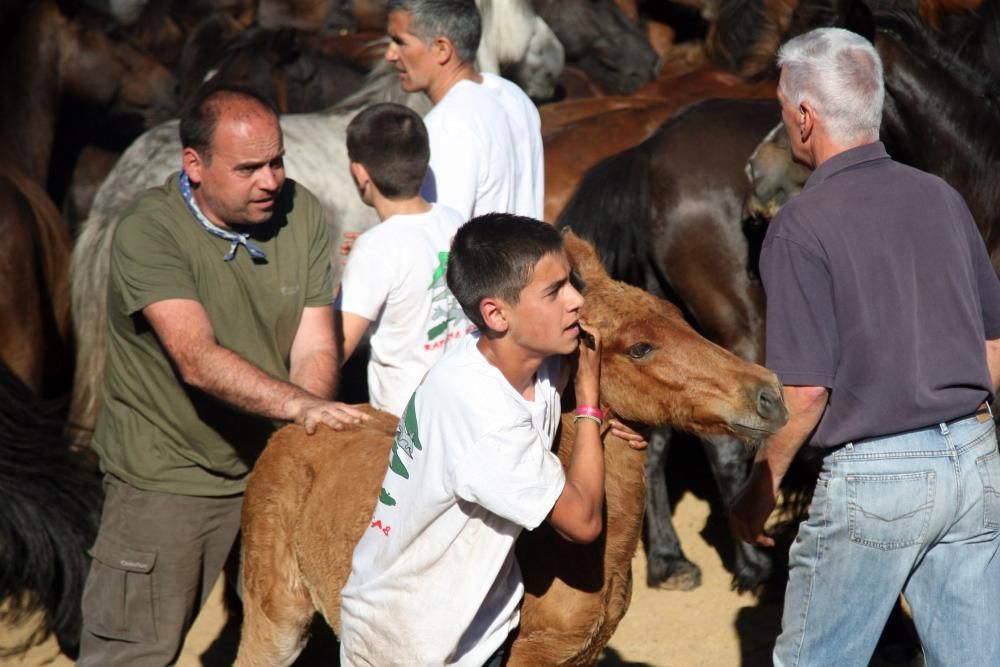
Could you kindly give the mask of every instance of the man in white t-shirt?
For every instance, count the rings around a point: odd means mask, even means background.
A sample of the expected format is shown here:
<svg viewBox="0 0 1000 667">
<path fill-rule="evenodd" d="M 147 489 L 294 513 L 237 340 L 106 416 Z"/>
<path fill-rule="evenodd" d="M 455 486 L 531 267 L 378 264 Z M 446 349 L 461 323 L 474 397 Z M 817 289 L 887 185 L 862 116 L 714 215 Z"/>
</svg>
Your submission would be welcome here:
<svg viewBox="0 0 1000 667">
<path fill-rule="evenodd" d="M 506 214 L 492 214 L 474 219 L 459 229 L 452 244 L 447 273 L 448 285 L 481 335 L 466 337 L 430 370 L 403 411 L 374 515 L 355 550 L 350 577 L 342 592 L 341 665 L 500 665 L 508 635 L 517 627 L 523 584 L 513 545 L 522 529 L 532 529 L 547 519 L 560 534 L 574 542 L 589 543 L 601 533 L 604 490 L 604 463 L 599 410 L 600 339 L 595 336 L 595 347 L 577 346 L 581 331 L 579 311 L 584 300 L 570 280 L 570 267 L 559 232 L 546 223 Z M 560 418 L 559 384 L 561 355 L 579 353 L 575 384 L 578 413 L 589 415 L 576 421 L 573 458 L 565 472 L 551 449 Z"/>
<path fill-rule="evenodd" d="M 425 119 L 430 139 L 431 160 L 422 195 L 429 201 L 446 204 L 468 218 L 490 212 L 505 212 L 541 219 L 543 215 L 544 171 L 540 117 L 533 103 L 518 86 L 496 75 L 476 71 L 475 56 L 481 34 L 481 17 L 473 0 L 389 0 L 388 33 L 391 40 L 385 58 L 399 69 L 401 87 L 408 92 L 424 91 L 435 105 Z"/>
<path fill-rule="evenodd" d="M 344 271 L 336 308 L 345 361 L 351 356 L 365 332 L 374 324 L 368 368 L 369 401 L 376 407 L 400 416 L 410 396 L 431 365 L 443 356 L 448 346 L 475 329 L 446 285 L 445 272 L 451 238 L 465 221 L 460 214 L 440 204 L 430 204 L 418 194 L 428 163 L 428 138 L 423 122 L 415 112 L 398 104 L 382 103 L 367 108 L 350 121 L 346 138 L 351 171 L 363 201 L 374 208 L 382 222 L 361 235 L 355 242 Z"/>
</svg>

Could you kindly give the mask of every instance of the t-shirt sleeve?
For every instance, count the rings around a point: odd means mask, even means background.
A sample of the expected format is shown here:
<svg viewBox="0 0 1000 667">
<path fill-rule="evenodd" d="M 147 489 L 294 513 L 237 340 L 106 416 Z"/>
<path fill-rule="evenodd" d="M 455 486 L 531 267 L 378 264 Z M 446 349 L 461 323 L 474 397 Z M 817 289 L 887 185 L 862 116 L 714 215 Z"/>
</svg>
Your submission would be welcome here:
<svg viewBox="0 0 1000 667">
<path fill-rule="evenodd" d="M 986 340 L 994 340 L 1000 337 L 1000 281 L 992 264 L 983 239 L 964 201 L 956 191 L 952 191 L 953 204 L 966 221 L 965 229 L 973 262 Z"/>
<path fill-rule="evenodd" d="M 766 365 L 787 385 L 832 387 L 837 367 L 838 354 L 838 341 L 831 275 L 824 261 L 811 250 L 792 240 L 777 236 L 767 240 L 761 254 L 760 269 L 767 299 L 766 318 Z"/>
<path fill-rule="evenodd" d="M 147 218 L 139 213 L 126 217 L 119 225 L 112 240 L 110 279 L 121 295 L 127 317 L 133 315 L 152 303 L 175 298 L 199 300 L 189 261 L 165 226 L 154 218 Z"/>
<path fill-rule="evenodd" d="M 557 456 L 548 449 L 527 419 L 521 424 L 497 430 L 481 438 L 465 451 L 464 457 L 455 467 L 456 493 L 460 498 L 479 505 L 493 513 L 527 529 L 536 528 L 551 511 L 565 484 L 565 474 Z"/>
<path fill-rule="evenodd" d="M 392 262 L 385 256 L 385 248 L 380 249 L 370 233 L 365 233 L 358 238 L 351 250 L 342 278 L 340 297 L 337 301 L 337 309 L 358 315 L 370 321 L 375 321 L 387 301 L 393 286 L 394 275 L 391 269 Z"/>
<path fill-rule="evenodd" d="M 331 246 L 328 226 L 326 223 L 322 208 L 317 201 L 313 201 L 312 206 L 315 212 L 310 220 L 312 224 L 308 254 L 308 284 L 305 302 L 305 307 L 327 306 L 333 302 L 333 291 L 331 257 Z"/>
<path fill-rule="evenodd" d="M 444 119 L 436 118 L 428 123 L 430 151 L 430 162 L 421 193 L 427 201 L 445 205 L 459 212 L 465 220 L 471 219 L 475 204 L 480 168 L 481 150 L 480 143 L 469 129 L 462 124 L 456 123 L 445 126 Z"/>
</svg>

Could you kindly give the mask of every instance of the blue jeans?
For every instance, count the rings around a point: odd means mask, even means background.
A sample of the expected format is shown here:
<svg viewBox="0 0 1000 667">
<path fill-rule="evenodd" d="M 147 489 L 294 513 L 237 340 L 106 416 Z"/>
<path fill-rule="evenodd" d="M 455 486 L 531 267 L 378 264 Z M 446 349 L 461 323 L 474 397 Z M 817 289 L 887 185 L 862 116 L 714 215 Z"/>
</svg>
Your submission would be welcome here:
<svg viewBox="0 0 1000 667">
<path fill-rule="evenodd" d="M 946 665 L 1000 665 L 1000 464 L 993 420 L 975 416 L 913 432 L 847 444 L 826 456 L 809 512 L 790 550 L 790 572 L 780 635 L 773 654 L 775 666 L 864 666 L 869 662 L 888 615 L 901 592 L 907 597 L 922 644 L 927 667 Z"/>
</svg>

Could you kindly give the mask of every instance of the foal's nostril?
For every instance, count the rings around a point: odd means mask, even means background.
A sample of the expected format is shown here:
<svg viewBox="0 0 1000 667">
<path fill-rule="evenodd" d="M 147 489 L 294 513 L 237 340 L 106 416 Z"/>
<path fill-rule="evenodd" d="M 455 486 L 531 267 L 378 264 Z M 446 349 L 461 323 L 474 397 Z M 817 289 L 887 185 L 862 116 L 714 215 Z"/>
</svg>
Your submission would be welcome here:
<svg viewBox="0 0 1000 667">
<path fill-rule="evenodd" d="M 787 417 L 787 412 L 782 400 L 780 393 L 770 386 L 764 386 L 759 391 L 757 397 L 757 406 L 758 414 L 765 419 L 770 420 L 777 420 L 784 421 Z"/>
</svg>

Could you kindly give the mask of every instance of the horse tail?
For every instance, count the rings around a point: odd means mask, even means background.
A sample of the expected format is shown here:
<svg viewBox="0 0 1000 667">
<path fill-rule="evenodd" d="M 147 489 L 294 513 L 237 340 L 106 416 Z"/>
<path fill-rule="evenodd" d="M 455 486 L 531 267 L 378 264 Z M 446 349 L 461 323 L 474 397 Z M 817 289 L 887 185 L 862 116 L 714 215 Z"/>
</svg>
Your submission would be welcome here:
<svg viewBox="0 0 1000 667">
<path fill-rule="evenodd" d="M 116 218 L 92 211 L 83 225 L 72 253 L 71 268 L 71 291 L 72 315 L 77 341 L 75 370 L 71 405 L 69 411 L 68 425 L 74 446 L 87 446 L 100 406 L 100 391 L 107 351 L 107 287 L 110 268 L 110 246 L 116 227 Z"/>
<path fill-rule="evenodd" d="M 65 410 L 65 401 L 42 401 L 4 364 L 0 363 L 0 509 L 0 600 L 8 600 L 0 611 L 0 621 L 17 626 L 41 611 L 45 622 L 28 638 L 16 646 L 0 648 L 0 657 L 20 653 L 55 632 L 64 652 L 75 655 L 81 630 L 81 598 L 90 563 L 87 553 L 96 536 L 102 500 L 101 477 L 85 470 L 77 456 L 69 449 L 62 433 Z"/>
<path fill-rule="evenodd" d="M 570 200 L 556 221 L 557 228 L 570 227 L 579 236 L 591 242 L 597 250 L 603 264 L 611 277 L 645 289 L 650 277 L 645 240 L 648 235 L 650 198 L 650 157 L 645 143 L 603 160 L 587 171 Z"/>
</svg>

